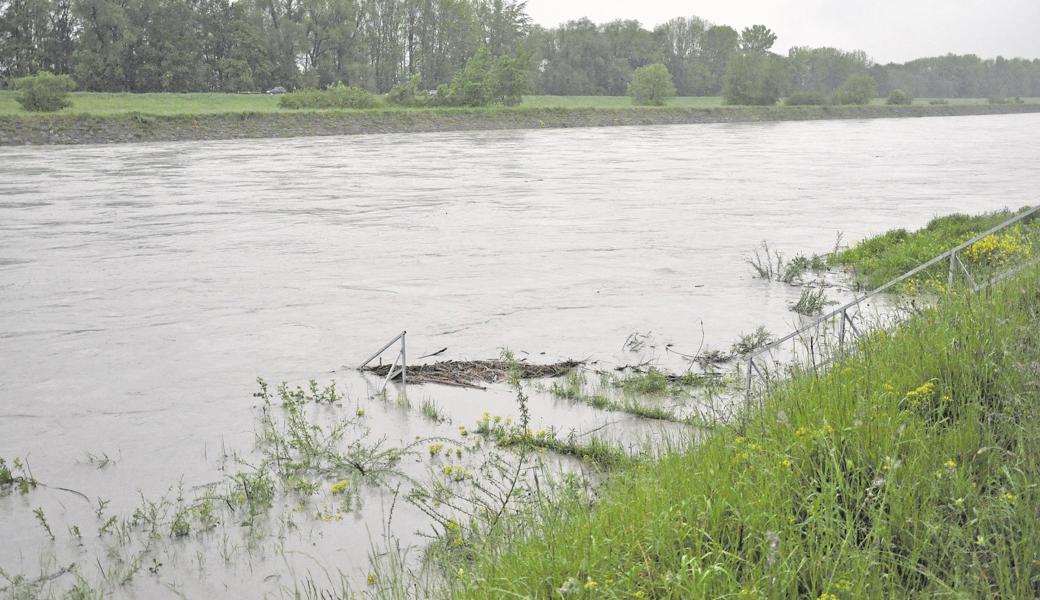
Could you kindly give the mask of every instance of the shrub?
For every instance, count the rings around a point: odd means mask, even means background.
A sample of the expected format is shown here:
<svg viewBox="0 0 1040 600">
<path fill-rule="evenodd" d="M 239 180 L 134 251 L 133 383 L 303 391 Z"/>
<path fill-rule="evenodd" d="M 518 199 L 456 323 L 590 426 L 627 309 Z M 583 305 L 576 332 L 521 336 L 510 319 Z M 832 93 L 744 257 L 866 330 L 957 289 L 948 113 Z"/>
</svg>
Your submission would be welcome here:
<svg viewBox="0 0 1040 600">
<path fill-rule="evenodd" d="M 55 75 L 49 72 L 43 71 L 34 76 L 23 77 L 14 80 L 13 87 L 18 93 L 16 100 L 26 110 L 32 112 L 55 112 L 72 105 L 67 95 L 76 88 L 76 84 L 66 75 Z"/>
<path fill-rule="evenodd" d="M 410 107 L 417 106 L 425 103 L 426 99 L 422 94 L 420 87 L 420 75 L 414 75 L 413 77 L 396 85 L 387 93 L 386 100 L 390 105 Z"/>
<path fill-rule="evenodd" d="M 785 105 L 792 106 L 815 106 L 828 104 L 828 100 L 824 95 L 817 92 L 809 91 L 792 93 L 785 101 Z"/>
<path fill-rule="evenodd" d="M 836 90 L 834 99 L 836 104 L 849 105 L 864 105 L 869 103 L 872 99 L 876 97 L 876 81 L 869 75 L 862 74 L 850 76 L 846 82 Z"/>
<path fill-rule="evenodd" d="M 438 87 L 437 103 L 441 105 L 478 107 L 496 104 L 514 105 L 519 104 L 528 86 L 528 70 L 526 65 L 527 59 L 522 55 L 492 57 L 486 48 L 481 48 L 453 78 L 450 85 Z"/>
<path fill-rule="evenodd" d="M 913 97 L 907 92 L 897 88 L 890 93 L 886 101 L 888 105 L 911 105 L 913 102 Z"/>
<path fill-rule="evenodd" d="M 361 88 L 339 85 L 328 89 L 307 89 L 295 91 L 281 96 L 279 100 L 279 107 L 289 109 L 359 109 L 376 108 L 380 103 L 376 96 Z"/>
<path fill-rule="evenodd" d="M 632 98 L 634 104 L 644 106 L 662 106 L 677 94 L 672 77 L 666 66 L 662 64 L 654 64 L 641 67 L 635 70 L 627 91 Z"/>
</svg>

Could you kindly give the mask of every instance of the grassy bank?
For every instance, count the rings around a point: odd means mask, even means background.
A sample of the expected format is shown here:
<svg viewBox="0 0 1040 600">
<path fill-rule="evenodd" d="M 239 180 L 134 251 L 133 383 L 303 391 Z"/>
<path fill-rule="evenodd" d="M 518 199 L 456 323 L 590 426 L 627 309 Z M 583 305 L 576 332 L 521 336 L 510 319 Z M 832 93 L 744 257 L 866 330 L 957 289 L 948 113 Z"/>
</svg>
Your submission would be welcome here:
<svg viewBox="0 0 1040 600">
<path fill-rule="evenodd" d="M 830 262 L 848 269 L 853 275 L 858 284 L 865 288 L 874 289 L 954 247 L 967 241 L 1022 212 L 1005 210 L 977 215 L 956 214 L 934 219 L 924 228 L 911 232 L 904 229 L 897 229 L 865 240 L 831 257 Z M 991 238 L 979 242 L 966 250 L 961 257 L 968 267 L 985 270 L 985 266 L 1000 267 L 1017 258 L 1030 255 L 1032 246 L 1040 243 L 1040 220 L 1032 219 Z M 911 284 L 933 284 L 946 282 L 947 265 L 943 264 L 925 273 Z"/>
<path fill-rule="evenodd" d="M 158 116 L 212 115 L 228 114 L 294 112 L 279 108 L 279 96 L 259 94 L 185 93 L 181 94 L 161 93 L 103 93 L 83 92 L 71 94 L 72 106 L 55 113 L 59 115 L 114 116 L 136 114 Z M 626 96 L 526 96 L 518 109 L 633 109 L 632 100 Z M 679 97 L 669 100 L 668 108 L 712 108 L 724 106 L 722 97 Z M 0 116 L 34 116 L 22 109 L 15 99 L 17 93 L 10 91 L 0 91 Z M 953 106 L 978 106 L 987 104 L 987 99 L 950 99 L 949 104 Z M 385 105 L 384 110 L 408 111 L 421 109 L 397 108 Z M 917 99 L 915 105 L 929 106 L 929 99 Z M 884 99 L 876 99 L 873 105 L 884 106 Z M 1027 99 L 1031 103 L 1040 103 L 1040 99 Z"/>
<path fill-rule="evenodd" d="M 1040 271 L 1034 268 L 980 296 L 961 293 L 908 323 L 894 335 L 871 335 L 858 355 L 821 377 L 797 377 L 772 395 L 743 431 L 720 432 L 698 447 L 617 474 L 594 503 L 578 495 L 532 515 L 520 540 L 499 540 L 473 554 L 480 558 L 461 567 L 454 591 L 461 598 L 541 597 L 546 598 L 811 598 L 824 600 L 932 596 L 1027 598 L 1040 594 L 1040 456 L 1034 451 L 1040 441 Z"/>
</svg>

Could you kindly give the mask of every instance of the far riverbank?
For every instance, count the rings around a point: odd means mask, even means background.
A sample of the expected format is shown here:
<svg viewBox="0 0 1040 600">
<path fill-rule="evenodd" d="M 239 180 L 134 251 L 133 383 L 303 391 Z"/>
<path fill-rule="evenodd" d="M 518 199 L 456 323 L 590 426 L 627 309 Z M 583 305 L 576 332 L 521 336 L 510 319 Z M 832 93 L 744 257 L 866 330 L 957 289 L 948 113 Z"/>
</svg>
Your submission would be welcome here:
<svg viewBox="0 0 1040 600">
<path fill-rule="evenodd" d="M 89 144 L 303 137 L 369 134 L 485 130 L 664 125 L 712 123 L 848 119 L 905 118 L 1031 113 L 1040 111 L 1040 103 L 1021 104 L 927 105 L 903 106 L 870 105 L 864 106 L 749 107 L 743 106 L 694 108 L 682 107 L 646 108 L 529 108 L 390 110 L 309 112 L 249 112 L 218 114 L 156 116 L 136 113 L 106 116 L 64 115 L 48 116 L 0 116 L 0 146 L 66 144 Z"/>
</svg>

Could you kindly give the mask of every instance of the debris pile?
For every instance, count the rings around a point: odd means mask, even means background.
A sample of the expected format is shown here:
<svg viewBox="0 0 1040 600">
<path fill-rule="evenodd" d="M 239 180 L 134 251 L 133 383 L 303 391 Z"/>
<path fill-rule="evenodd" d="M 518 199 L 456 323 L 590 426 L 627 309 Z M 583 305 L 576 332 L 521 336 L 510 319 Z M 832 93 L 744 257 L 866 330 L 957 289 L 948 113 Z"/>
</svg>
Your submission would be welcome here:
<svg viewBox="0 0 1040 600">
<path fill-rule="evenodd" d="M 506 380 L 512 367 L 518 369 L 520 379 L 552 378 L 561 376 L 582 364 L 578 361 L 569 360 L 553 364 L 542 365 L 523 362 L 511 363 L 504 360 L 485 360 L 481 361 L 447 361 L 417 365 L 407 365 L 407 382 L 416 384 L 429 383 L 484 389 L 479 383 L 496 383 Z M 391 364 L 384 364 L 376 366 L 367 367 L 362 370 L 383 377 L 389 373 Z M 399 373 L 393 380 L 400 380 Z"/>
</svg>

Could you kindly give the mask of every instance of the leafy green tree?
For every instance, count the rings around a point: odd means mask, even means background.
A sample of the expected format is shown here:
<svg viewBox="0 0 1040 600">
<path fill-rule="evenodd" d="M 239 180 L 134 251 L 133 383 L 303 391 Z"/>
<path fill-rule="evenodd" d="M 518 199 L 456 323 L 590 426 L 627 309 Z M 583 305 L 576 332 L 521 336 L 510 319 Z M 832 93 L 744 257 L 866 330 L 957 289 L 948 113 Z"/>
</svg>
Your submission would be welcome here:
<svg viewBox="0 0 1040 600">
<path fill-rule="evenodd" d="M 654 31 L 654 35 L 663 55 L 664 63 L 673 77 L 679 95 L 694 96 L 707 94 L 710 83 L 711 75 L 701 53 L 702 39 L 708 26 L 704 20 L 696 17 L 688 18 L 680 17 L 669 21 L 657 27 Z"/>
<path fill-rule="evenodd" d="M 770 29 L 763 25 L 755 25 L 749 28 L 746 28 L 741 32 L 739 45 L 741 51 L 747 54 L 765 54 L 772 48 L 776 41 L 777 37 Z"/>
<path fill-rule="evenodd" d="M 520 53 L 512 56 L 501 56 L 495 59 L 490 76 L 489 84 L 491 101 L 511 106 L 520 104 L 524 95 L 529 91 L 529 72 L 526 54 Z"/>
<path fill-rule="evenodd" d="M 32 112 L 55 112 L 72 105 L 67 95 L 76 88 L 76 84 L 66 75 L 57 75 L 44 71 L 34 76 L 28 76 L 15 79 L 12 86 L 18 93 L 15 100 L 26 110 Z"/>
<path fill-rule="evenodd" d="M 771 54 L 737 54 L 730 60 L 725 77 L 723 92 L 725 103 L 733 105 L 774 105 L 783 94 L 786 83 L 785 71 L 782 59 Z"/>
<path fill-rule="evenodd" d="M 791 87 L 795 90 L 830 95 L 852 75 L 869 74 L 872 65 L 866 54 L 861 51 L 846 52 L 838 49 L 825 47 L 821 48 L 795 47 L 790 49 L 787 59 L 787 68 Z"/>
<path fill-rule="evenodd" d="M 735 29 L 727 26 L 713 26 L 706 31 L 701 41 L 701 55 L 711 77 L 710 87 L 706 91 L 711 94 L 716 94 L 721 91 L 730 60 L 738 52 L 739 44 L 739 35 Z"/>
<path fill-rule="evenodd" d="M 497 104 L 516 105 L 521 101 L 528 88 L 528 71 L 525 55 L 507 56 L 492 58 L 487 47 L 481 47 L 452 80 L 451 85 L 439 87 L 438 102 L 446 105 L 476 107 Z"/>
<path fill-rule="evenodd" d="M 864 105 L 869 103 L 872 99 L 876 97 L 876 82 L 870 75 L 866 74 L 860 75 L 852 75 L 835 93 L 835 103 L 846 105 Z"/>
<path fill-rule="evenodd" d="M 492 60 L 489 52 L 486 47 L 481 47 L 476 53 L 454 77 L 447 91 L 447 97 L 442 100 L 448 104 L 458 106 L 470 106 L 474 107 L 485 106 L 491 103 L 491 92 L 489 84 L 489 78 L 492 67 Z"/>
<path fill-rule="evenodd" d="M 676 95 L 676 89 L 671 75 L 664 64 L 654 64 L 645 66 L 635 70 L 628 91 L 635 105 L 656 106 L 663 106 L 670 99 Z"/>
</svg>

